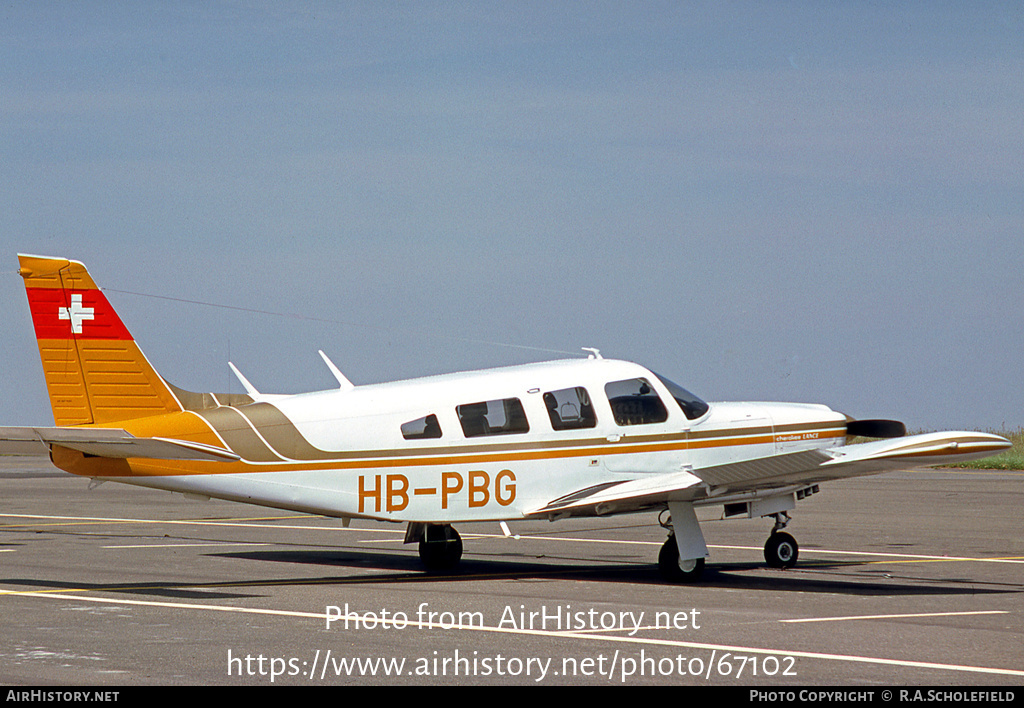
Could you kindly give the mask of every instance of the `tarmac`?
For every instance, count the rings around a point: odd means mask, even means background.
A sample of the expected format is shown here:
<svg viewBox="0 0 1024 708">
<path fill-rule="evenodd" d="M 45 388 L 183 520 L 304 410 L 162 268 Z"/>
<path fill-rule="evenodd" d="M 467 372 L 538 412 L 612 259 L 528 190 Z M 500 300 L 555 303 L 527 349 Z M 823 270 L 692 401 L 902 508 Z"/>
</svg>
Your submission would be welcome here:
<svg viewBox="0 0 1024 708">
<path fill-rule="evenodd" d="M 701 523 L 711 552 L 702 583 L 670 586 L 657 571 L 657 555 L 666 535 L 653 513 L 559 522 L 510 522 L 511 538 L 496 523 L 459 526 L 466 550 L 459 568 L 448 574 L 423 572 L 414 546 L 403 545 L 404 526 L 323 518 L 108 483 L 97 486 L 54 469 L 45 458 L 0 457 L 0 682 L 7 685 L 108 686 L 171 685 L 660 685 L 800 687 L 1024 686 L 1024 472 L 953 470 L 900 472 L 821 485 L 821 492 L 798 504 L 787 530 L 800 542 L 800 562 L 791 570 L 768 569 L 761 554 L 772 520 L 718 520 L 721 509 L 707 509 Z"/>
</svg>

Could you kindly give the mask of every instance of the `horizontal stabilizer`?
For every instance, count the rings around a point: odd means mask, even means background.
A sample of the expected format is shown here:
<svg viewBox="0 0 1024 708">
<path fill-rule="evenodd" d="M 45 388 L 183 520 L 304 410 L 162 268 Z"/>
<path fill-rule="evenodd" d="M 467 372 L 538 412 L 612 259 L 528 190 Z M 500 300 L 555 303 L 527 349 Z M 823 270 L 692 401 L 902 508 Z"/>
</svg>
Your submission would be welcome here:
<svg viewBox="0 0 1024 708">
<path fill-rule="evenodd" d="M 122 429 L 105 428 L 27 427 L 0 427 L 0 453 L 17 454 L 46 451 L 51 444 L 100 457 L 125 459 L 132 458 L 232 462 L 240 459 L 236 454 L 226 449 L 195 442 L 154 437 L 142 438 L 133 436 Z"/>
</svg>

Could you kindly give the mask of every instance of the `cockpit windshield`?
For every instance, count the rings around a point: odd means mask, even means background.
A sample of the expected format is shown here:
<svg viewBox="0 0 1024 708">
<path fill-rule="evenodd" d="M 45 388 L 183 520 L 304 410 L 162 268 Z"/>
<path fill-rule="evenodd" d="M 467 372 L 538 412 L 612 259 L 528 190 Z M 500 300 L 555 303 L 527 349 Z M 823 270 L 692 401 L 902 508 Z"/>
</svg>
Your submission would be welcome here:
<svg viewBox="0 0 1024 708">
<path fill-rule="evenodd" d="M 690 420 L 694 420 L 704 415 L 709 409 L 709 405 L 704 401 L 677 384 L 659 374 L 653 374 L 662 382 L 669 391 L 685 415 Z"/>
</svg>

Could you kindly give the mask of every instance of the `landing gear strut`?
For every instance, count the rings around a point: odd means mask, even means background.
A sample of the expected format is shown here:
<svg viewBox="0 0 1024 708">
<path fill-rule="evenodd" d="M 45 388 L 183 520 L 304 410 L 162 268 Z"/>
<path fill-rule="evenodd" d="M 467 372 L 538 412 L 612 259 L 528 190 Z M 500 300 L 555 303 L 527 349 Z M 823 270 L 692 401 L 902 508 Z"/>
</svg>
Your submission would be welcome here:
<svg viewBox="0 0 1024 708">
<path fill-rule="evenodd" d="M 769 567 L 778 568 L 793 568 L 797 563 L 799 547 L 795 539 L 790 534 L 780 531 L 788 524 L 789 516 L 784 511 L 775 515 L 776 523 L 764 547 L 764 557 Z"/>
<path fill-rule="evenodd" d="M 659 554 L 659 569 L 663 577 L 671 583 L 693 583 L 700 579 L 704 570 L 707 550 L 692 504 L 683 502 L 669 502 L 667 511 L 669 515 L 666 519 L 664 510 L 659 518 L 659 524 L 670 532 Z"/>
<path fill-rule="evenodd" d="M 433 571 L 440 571 L 452 569 L 459 563 L 463 552 L 463 543 L 457 531 L 449 525 L 427 525 L 419 542 L 419 553 L 421 560 L 427 569 Z"/>
</svg>

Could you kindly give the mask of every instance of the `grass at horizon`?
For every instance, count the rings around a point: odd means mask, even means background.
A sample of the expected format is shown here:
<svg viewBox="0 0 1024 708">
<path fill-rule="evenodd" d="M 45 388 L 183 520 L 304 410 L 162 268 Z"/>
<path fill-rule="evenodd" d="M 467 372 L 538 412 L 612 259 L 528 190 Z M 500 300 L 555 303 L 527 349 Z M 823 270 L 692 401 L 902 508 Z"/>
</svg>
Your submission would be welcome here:
<svg viewBox="0 0 1024 708">
<path fill-rule="evenodd" d="M 1024 428 L 1014 430 L 994 430 L 982 431 L 1002 436 L 1010 440 L 1013 446 L 1007 450 L 994 456 L 978 460 L 956 464 L 946 465 L 947 467 L 975 469 L 1020 470 L 1024 470 Z"/>
</svg>

